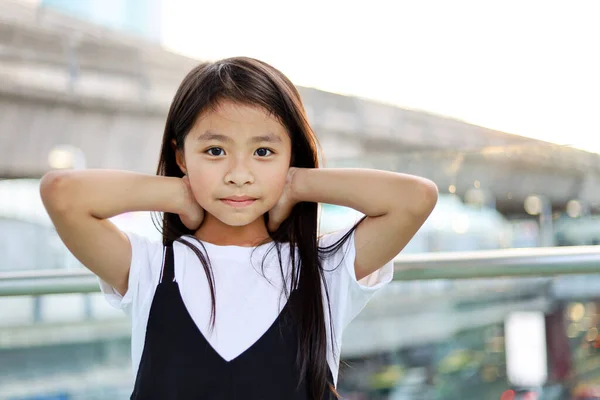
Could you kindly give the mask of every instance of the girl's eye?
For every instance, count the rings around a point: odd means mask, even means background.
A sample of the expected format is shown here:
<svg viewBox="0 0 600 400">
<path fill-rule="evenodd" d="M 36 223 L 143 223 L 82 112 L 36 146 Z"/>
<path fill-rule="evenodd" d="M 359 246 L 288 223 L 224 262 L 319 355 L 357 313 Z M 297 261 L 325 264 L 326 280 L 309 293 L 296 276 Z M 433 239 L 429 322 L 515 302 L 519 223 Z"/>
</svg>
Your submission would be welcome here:
<svg viewBox="0 0 600 400">
<path fill-rule="evenodd" d="M 260 148 L 255 151 L 255 154 L 260 157 L 265 157 L 273 153 L 270 149 L 264 148 Z"/>
<path fill-rule="evenodd" d="M 222 148 L 216 147 L 212 147 L 214 148 L 211 148 L 206 151 L 209 155 L 214 156 L 220 156 L 224 154 L 224 150 Z"/>
</svg>

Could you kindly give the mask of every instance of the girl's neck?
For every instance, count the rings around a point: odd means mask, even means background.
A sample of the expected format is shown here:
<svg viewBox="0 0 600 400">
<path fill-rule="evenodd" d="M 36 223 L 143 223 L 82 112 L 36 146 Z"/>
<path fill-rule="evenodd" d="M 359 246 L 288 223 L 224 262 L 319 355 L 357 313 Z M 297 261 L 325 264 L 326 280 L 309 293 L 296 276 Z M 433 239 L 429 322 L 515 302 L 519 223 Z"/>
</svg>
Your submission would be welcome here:
<svg viewBox="0 0 600 400">
<path fill-rule="evenodd" d="M 250 224 L 243 226 L 233 226 L 227 225 L 207 213 L 201 227 L 193 234 L 197 239 L 206 242 L 221 246 L 232 246 L 253 247 L 262 244 L 271 240 L 267 230 L 266 226 L 262 217 L 258 219 Z"/>
</svg>

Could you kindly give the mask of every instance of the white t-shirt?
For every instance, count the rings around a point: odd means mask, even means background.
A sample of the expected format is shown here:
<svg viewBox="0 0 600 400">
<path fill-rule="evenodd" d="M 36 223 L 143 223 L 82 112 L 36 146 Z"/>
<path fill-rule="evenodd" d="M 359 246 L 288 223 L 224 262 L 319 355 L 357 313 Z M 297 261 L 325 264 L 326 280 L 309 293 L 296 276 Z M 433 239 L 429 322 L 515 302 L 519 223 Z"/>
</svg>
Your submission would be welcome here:
<svg viewBox="0 0 600 400">
<path fill-rule="evenodd" d="M 182 243 L 174 242 L 175 277 L 185 305 L 194 322 L 215 351 L 226 361 L 233 359 L 245 351 L 264 334 L 276 319 L 287 300 L 282 294 L 283 282 L 276 250 L 267 251 L 274 246 L 270 243 L 257 247 L 221 246 L 203 242 L 208 254 L 213 273 L 216 292 L 216 316 L 214 328 L 210 330 L 211 300 L 209 286 L 203 267 L 194 252 Z M 343 330 L 367 304 L 374 292 L 393 279 L 393 260 L 362 280 L 357 281 L 354 268 L 355 250 L 353 233 L 339 252 L 323 261 L 329 295 L 334 335 L 333 341 L 336 352 L 332 351 L 329 323 L 329 316 L 324 293 L 325 314 L 328 339 L 328 363 L 336 385 L 339 367 L 339 356 Z M 123 296 L 105 282 L 100 280 L 101 291 L 112 306 L 123 310 L 130 316 L 132 325 L 131 351 L 134 377 L 137 371 L 143 351 L 147 323 L 154 294 L 160 279 L 163 257 L 163 244 L 134 234 L 127 233 L 132 247 L 132 260 L 127 293 Z M 318 243 L 320 247 L 332 245 L 348 230 L 323 236 Z M 289 271 L 289 246 L 281 246 L 284 271 Z M 194 244 L 195 238 L 183 238 Z M 266 252 L 267 257 L 262 264 Z"/>
</svg>

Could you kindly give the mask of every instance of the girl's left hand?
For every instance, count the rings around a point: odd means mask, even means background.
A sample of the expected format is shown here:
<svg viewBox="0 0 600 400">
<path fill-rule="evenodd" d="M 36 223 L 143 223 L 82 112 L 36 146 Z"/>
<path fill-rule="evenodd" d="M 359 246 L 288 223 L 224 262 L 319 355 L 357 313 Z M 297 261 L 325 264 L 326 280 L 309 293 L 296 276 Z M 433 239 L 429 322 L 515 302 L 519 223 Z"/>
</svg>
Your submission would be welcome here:
<svg viewBox="0 0 600 400">
<path fill-rule="evenodd" d="M 268 213 L 269 217 L 268 230 L 272 232 L 276 231 L 283 222 L 290 214 L 294 206 L 297 202 L 294 197 L 292 191 L 292 186 L 293 176 L 297 171 L 297 167 L 290 167 L 287 175 L 285 187 L 279 200 L 272 209 Z"/>
</svg>

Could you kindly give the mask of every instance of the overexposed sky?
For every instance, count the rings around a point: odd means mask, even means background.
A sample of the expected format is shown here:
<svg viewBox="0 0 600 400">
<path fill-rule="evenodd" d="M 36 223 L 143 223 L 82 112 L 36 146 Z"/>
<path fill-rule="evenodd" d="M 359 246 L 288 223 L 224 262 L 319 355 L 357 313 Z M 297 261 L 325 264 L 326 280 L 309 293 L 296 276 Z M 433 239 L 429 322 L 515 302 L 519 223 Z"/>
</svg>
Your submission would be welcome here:
<svg viewBox="0 0 600 400">
<path fill-rule="evenodd" d="M 434 112 L 492 128 L 563 144 L 569 144 L 600 152 L 600 1 L 507 0 L 503 1 L 471 0 L 372 0 L 368 1 L 310 0 L 290 2 L 270 0 L 194 1 L 190 0 L 164 0 L 164 44 L 172 50 L 201 59 L 214 59 L 237 55 L 245 55 L 263 59 L 283 71 L 294 83 L 339 93 L 356 95 L 406 107 Z"/>
</svg>

